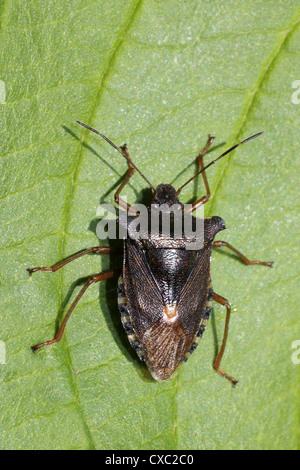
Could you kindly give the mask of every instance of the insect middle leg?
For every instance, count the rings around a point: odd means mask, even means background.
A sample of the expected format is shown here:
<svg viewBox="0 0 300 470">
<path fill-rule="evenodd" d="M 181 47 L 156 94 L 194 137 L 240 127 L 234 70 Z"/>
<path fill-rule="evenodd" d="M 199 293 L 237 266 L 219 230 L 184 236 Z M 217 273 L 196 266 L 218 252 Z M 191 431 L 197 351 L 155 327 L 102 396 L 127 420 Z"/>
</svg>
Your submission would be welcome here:
<svg viewBox="0 0 300 470">
<path fill-rule="evenodd" d="M 190 213 L 197 209 L 208 201 L 210 197 L 210 190 L 207 178 L 205 171 L 204 172 L 203 170 L 202 175 L 206 190 L 206 194 L 197 201 L 192 204 L 191 207 L 186 210 L 187 213 Z M 202 171 L 204 167 L 203 158 L 213 142 L 215 138 L 216 137 L 210 136 L 209 137 L 206 145 L 200 153 L 197 158 L 197 163 L 199 166 Z"/>
<path fill-rule="evenodd" d="M 70 317 L 72 312 L 85 292 L 89 286 L 93 284 L 113 277 L 119 274 L 121 270 L 111 270 L 101 273 L 99 273 L 90 277 L 86 282 L 76 297 L 69 309 L 56 335 L 54 339 L 43 342 L 32 347 L 33 350 L 36 351 L 42 347 L 54 344 L 60 341 L 62 338 L 67 322 Z"/>
<path fill-rule="evenodd" d="M 231 307 L 227 299 L 215 293 L 213 293 L 213 300 L 222 305 L 226 307 L 227 312 L 226 313 L 225 327 L 224 332 L 222 343 L 220 350 L 215 360 L 213 365 L 216 371 L 221 375 L 226 378 L 235 385 L 239 382 L 238 381 L 229 375 L 220 368 L 220 364 L 225 350 L 228 334 L 229 329 L 230 315 L 231 311 Z"/>
<path fill-rule="evenodd" d="M 27 268 L 27 272 L 28 271 L 30 276 L 35 272 L 40 271 L 53 272 L 57 271 L 63 267 L 67 264 L 80 257 L 90 253 L 104 254 L 108 254 L 121 253 L 122 251 L 115 248 L 98 246 L 95 246 L 75 254 L 65 259 L 60 262 L 53 265 L 54 266 L 46 267 L 41 267 Z"/>
<path fill-rule="evenodd" d="M 231 250 L 241 259 L 244 264 L 249 265 L 262 265 L 272 267 L 274 262 L 273 261 L 267 262 L 255 260 L 250 260 L 240 252 L 227 242 L 223 241 L 214 241 L 213 244 L 213 248 L 227 247 Z"/>
</svg>

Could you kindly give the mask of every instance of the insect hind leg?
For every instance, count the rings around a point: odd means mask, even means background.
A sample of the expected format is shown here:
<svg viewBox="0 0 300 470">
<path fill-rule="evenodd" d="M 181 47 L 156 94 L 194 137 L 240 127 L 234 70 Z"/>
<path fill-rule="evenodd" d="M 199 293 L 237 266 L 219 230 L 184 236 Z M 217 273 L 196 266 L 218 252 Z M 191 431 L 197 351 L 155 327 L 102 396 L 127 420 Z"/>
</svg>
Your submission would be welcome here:
<svg viewBox="0 0 300 470">
<path fill-rule="evenodd" d="M 228 336 L 230 317 L 231 311 L 231 307 L 227 299 L 215 293 L 213 293 L 213 300 L 222 305 L 226 307 L 226 316 L 224 333 L 221 347 L 219 352 L 215 360 L 213 365 L 216 371 L 221 375 L 226 378 L 234 385 L 235 385 L 239 382 L 238 381 L 225 372 L 220 368 L 221 361 L 224 353 Z"/>
<path fill-rule="evenodd" d="M 118 270 L 112 270 L 96 274 L 90 277 L 86 282 L 76 297 L 69 309 L 56 335 L 54 339 L 46 341 L 31 347 L 35 353 L 39 349 L 45 346 L 53 345 L 61 340 L 68 320 L 70 317 L 72 312 L 87 289 L 93 284 L 110 278 L 116 275 L 121 271 Z"/>
</svg>

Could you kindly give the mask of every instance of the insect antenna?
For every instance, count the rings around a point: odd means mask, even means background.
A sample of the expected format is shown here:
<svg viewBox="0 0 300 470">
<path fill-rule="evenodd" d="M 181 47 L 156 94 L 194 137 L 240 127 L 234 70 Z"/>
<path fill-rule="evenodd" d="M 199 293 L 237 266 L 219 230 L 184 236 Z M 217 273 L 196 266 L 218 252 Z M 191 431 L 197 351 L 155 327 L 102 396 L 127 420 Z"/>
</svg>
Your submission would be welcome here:
<svg viewBox="0 0 300 470">
<path fill-rule="evenodd" d="M 153 194 L 154 196 L 155 192 L 155 188 L 153 186 L 140 170 L 138 168 L 131 160 L 131 159 L 121 151 L 119 147 L 118 147 L 105 136 L 98 131 L 91 127 L 79 121 L 76 121 L 78 124 L 100 136 L 107 142 L 115 149 L 129 162 L 131 166 L 135 168 L 142 177 L 147 183 L 150 187 Z"/>
<path fill-rule="evenodd" d="M 185 183 L 177 190 L 177 195 L 179 195 L 179 194 L 184 187 L 197 177 L 197 176 L 219 160 L 231 152 L 241 145 L 263 134 L 263 132 L 259 132 L 259 133 L 253 135 L 249 137 L 237 144 L 236 144 L 232 147 L 226 151 L 217 158 L 213 160 L 198 172 Z"/>
</svg>

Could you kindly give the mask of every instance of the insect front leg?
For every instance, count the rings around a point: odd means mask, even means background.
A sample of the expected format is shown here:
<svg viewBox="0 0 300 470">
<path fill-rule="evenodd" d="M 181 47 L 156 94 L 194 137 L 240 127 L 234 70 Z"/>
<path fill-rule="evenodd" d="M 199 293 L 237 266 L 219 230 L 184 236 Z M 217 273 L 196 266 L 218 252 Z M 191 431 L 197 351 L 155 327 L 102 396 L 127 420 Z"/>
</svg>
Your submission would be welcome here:
<svg viewBox="0 0 300 470">
<path fill-rule="evenodd" d="M 32 347 L 33 350 L 36 351 L 42 347 L 54 344 L 60 341 L 62 338 L 67 322 L 70 317 L 72 312 L 85 292 L 89 286 L 93 284 L 113 277 L 119 274 L 121 270 L 112 270 L 101 273 L 99 273 L 90 277 L 84 285 L 70 307 L 56 335 L 54 339 L 43 342 Z"/>
<path fill-rule="evenodd" d="M 224 332 L 222 343 L 220 350 L 217 356 L 213 365 L 216 371 L 221 375 L 226 378 L 235 385 L 239 382 L 238 381 L 229 375 L 220 368 L 220 365 L 225 349 L 228 335 L 230 318 L 231 308 L 231 307 L 227 299 L 224 298 L 215 293 L 213 293 L 213 300 L 222 305 L 226 307 L 227 312 L 226 313 L 225 327 Z"/>
<path fill-rule="evenodd" d="M 190 208 L 185 211 L 188 213 L 190 213 L 197 209 L 208 201 L 210 197 L 210 190 L 205 170 L 202 173 L 202 175 L 206 190 L 206 194 L 197 201 L 192 204 Z M 203 158 L 213 142 L 215 138 L 216 137 L 210 136 L 209 137 L 206 145 L 202 150 L 197 158 L 197 163 L 200 167 L 201 170 L 205 169 L 204 168 Z"/>
<path fill-rule="evenodd" d="M 97 246 L 82 251 L 73 255 L 50 267 L 41 267 L 27 268 L 27 272 L 28 270 L 30 277 L 34 272 L 39 271 L 53 272 L 57 271 L 67 264 L 80 257 L 90 253 L 107 254 L 120 253 L 123 251 L 113 248 L 109 247 L 105 247 Z"/>
<path fill-rule="evenodd" d="M 272 261 L 268 262 L 253 260 L 252 261 L 247 258 L 240 252 L 231 245 L 228 243 L 224 241 L 214 241 L 213 244 L 213 248 L 227 247 L 231 250 L 241 259 L 244 264 L 249 265 L 262 265 L 272 267 L 274 262 Z"/>
<path fill-rule="evenodd" d="M 129 160 L 128 163 L 129 168 L 123 181 L 118 189 L 114 195 L 114 199 L 117 205 L 118 205 L 124 209 L 129 213 L 132 215 L 137 215 L 137 213 L 132 207 L 132 206 L 119 197 L 121 192 L 135 172 L 135 168 L 130 163 L 131 159 L 126 144 L 120 148 L 123 154 L 126 155 Z"/>
</svg>

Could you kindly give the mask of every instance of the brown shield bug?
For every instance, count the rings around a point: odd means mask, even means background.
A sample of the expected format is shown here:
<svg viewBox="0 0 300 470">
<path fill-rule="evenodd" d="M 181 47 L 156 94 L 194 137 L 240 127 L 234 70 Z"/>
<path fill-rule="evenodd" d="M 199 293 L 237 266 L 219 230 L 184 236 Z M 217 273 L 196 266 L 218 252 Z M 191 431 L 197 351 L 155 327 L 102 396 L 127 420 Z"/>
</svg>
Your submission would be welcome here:
<svg viewBox="0 0 300 470">
<path fill-rule="evenodd" d="M 162 218 L 167 213 L 169 208 L 175 206 L 183 218 L 187 216 L 193 223 L 197 221 L 191 214 L 198 208 L 207 202 L 210 196 L 210 191 L 206 173 L 207 168 L 241 145 L 257 137 L 263 133 L 255 134 L 232 147 L 205 166 L 202 160 L 215 138 L 210 136 L 206 145 L 197 158 L 198 172 L 176 191 L 172 185 L 162 183 L 155 189 L 143 174 L 132 161 L 126 146 L 119 148 L 105 136 L 89 126 L 77 121 L 80 125 L 101 136 L 127 160 L 129 168 L 124 180 L 114 195 L 115 201 L 123 211 L 119 218 L 119 224 L 128 236 L 123 241 L 123 270 L 111 270 L 91 276 L 86 282 L 70 307 L 54 339 L 33 346 L 34 351 L 44 346 L 53 344 L 61 340 L 68 320 L 74 308 L 90 285 L 118 275 L 118 303 L 122 322 L 130 343 L 137 353 L 141 360 L 145 361 L 153 377 L 157 380 L 168 380 L 182 362 L 186 360 L 195 349 L 199 340 L 202 336 L 211 312 L 213 301 L 225 306 L 227 311 L 223 339 L 220 350 L 214 362 L 216 371 L 236 385 L 236 380 L 225 372 L 220 367 L 227 340 L 231 308 L 227 299 L 213 292 L 210 273 L 210 265 L 212 248 L 226 247 L 231 250 L 247 265 L 259 265 L 272 266 L 274 262 L 251 261 L 226 241 L 214 241 L 215 235 L 225 228 L 225 222 L 218 216 L 202 219 L 202 246 L 196 248 L 190 244 L 194 240 L 182 232 L 179 237 L 174 237 L 174 214 L 170 218 L 173 227 L 166 237 L 162 231 L 160 218 L 158 233 L 147 232 L 145 237 L 131 237 L 131 224 L 141 214 L 120 197 L 120 193 L 137 170 L 152 189 L 152 202 L 145 212 L 149 219 L 153 208 L 162 207 Z M 207 193 L 187 208 L 181 204 L 178 197 L 182 189 L 201 173 Z M 88 253 L 99 253 L 112 254 L 120 251 L 109 247 L 97 246 L 82 251 L 50 267 L 38 267 L 28 269 L 30 275 L 37 271 L 57 271 L 68 263 Z"/>
</svg>

